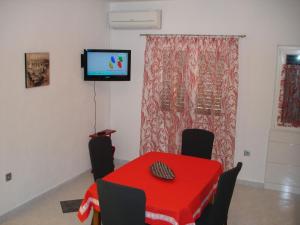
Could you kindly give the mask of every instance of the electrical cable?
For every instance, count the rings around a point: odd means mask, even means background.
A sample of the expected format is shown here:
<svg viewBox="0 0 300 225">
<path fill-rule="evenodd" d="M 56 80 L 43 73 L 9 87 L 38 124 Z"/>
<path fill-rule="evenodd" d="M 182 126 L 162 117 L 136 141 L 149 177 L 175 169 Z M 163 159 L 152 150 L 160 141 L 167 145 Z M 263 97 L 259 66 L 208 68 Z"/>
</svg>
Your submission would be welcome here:
<svg viewBox="0 0 300 225">
<path fill-rule="evenodd" d="M 96 86 L 95 88 L 96 83 L 94 80 L 94 134 L 96 134 L 96 128 L 97 116 L 97 112 L 96 114 L 97 110 L 96 95 Z"/>
</svg>

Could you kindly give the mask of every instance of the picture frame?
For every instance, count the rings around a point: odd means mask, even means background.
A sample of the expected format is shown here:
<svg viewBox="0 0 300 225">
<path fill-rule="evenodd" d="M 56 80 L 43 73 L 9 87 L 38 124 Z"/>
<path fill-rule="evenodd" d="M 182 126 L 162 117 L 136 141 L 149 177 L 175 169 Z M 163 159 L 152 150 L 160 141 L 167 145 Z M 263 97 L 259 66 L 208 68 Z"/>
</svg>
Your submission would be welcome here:
<svg viewBox="0 0 300 225">
<path fill-rule="evenodd" d="M 49 80 L 50 74 L 49 68 L 50 64 L 49 53 L 47 52 L 38 52 L 34 53 L 25 53 L 25 84 L 26 88 L 30 88 L 49 85 L 50 83 L 50 78 Z"/>
</svg>

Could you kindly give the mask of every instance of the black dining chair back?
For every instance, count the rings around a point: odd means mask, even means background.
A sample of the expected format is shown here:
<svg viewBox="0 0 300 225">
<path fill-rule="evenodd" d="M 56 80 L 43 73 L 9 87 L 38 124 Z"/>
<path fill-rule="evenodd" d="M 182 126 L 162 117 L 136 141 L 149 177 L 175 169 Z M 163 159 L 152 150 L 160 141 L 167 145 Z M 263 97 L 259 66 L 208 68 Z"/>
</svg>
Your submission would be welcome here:
<svg viewBox="0 0 300 225">
<path fill-rule="evenodd" d="M 103 225 L 145 225 L 145 209 L 146 199 L 144 191 L 142 190 L 126 186 L 105 181 L 101 179 L 98 179 L 97 182 L 99 197 L 101 213 L 101 219 Z"/>
<path fill-rule="evenodd" d="M 234 168 L 223 173 L 220 177 L 218 183 L 217 191 L 215 195 L 214 202 L 213 204 L 208 206 L 204 211 L 200 218 L 196 221 L 196 225 L 227 225 L 227 220 L 229 208 L 231 201 L 236 181 L 238 175 L 242 167 L 242 163 L 238 162 L 237 166 Z"/>
<path fill-rule="evenodd" d="M 113 153 L 113 149 L 110 137 L 106 136 L 99 136 L 92 138 L 89 142 L 89 150 L 92 168 L 92 172 L 95 180 L 99 178 L 101 178 L 114 170 Z"/>
<path fill-rule="evenodd" d="M 203 158 L 207 159 L 211 159 L 213 145 L 214 139 L 214 134 L 211 132 L 207 130 L 201 129 L 185 129 L 182 133 L 182 153 L 183 155 L 194 156 Z"/>
</svg>

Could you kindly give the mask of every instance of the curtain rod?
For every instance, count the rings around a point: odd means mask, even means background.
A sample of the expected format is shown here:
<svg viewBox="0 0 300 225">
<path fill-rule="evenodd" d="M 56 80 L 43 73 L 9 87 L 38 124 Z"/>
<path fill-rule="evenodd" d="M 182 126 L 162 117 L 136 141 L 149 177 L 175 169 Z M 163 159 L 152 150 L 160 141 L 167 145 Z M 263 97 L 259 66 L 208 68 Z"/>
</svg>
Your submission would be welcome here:
<svg viewBox="0 0 300 225">
<path fill-rule="evenodd" d="M 202 34 L 147 34 L 143 33 L 145 34 L 140 34 L 140 36 L 195 36 L 212 37 L 233 37 L 244 38 L 247 36 L 242 34 L 240 35 L 223 35 L 225 34 L 218 35 L 214 35 L 206 34 L 208 35 Z"/>
</svg>

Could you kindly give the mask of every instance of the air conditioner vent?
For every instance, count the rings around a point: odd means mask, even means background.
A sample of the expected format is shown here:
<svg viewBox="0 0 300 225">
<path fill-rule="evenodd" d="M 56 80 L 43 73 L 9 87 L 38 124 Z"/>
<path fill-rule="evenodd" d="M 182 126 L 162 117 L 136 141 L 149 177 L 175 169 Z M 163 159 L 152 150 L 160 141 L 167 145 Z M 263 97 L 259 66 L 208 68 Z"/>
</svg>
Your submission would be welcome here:
<svg viewBox="0 0 300 225">
<path fill-rule="evenodd" d="M 116 29 L 161 29 L 161 17 L 162 13 L 161 10 L 156 10 L 152 11 L 113 11 L 109 12 L 109 23 L 111 28 Z"/>
</svg>

